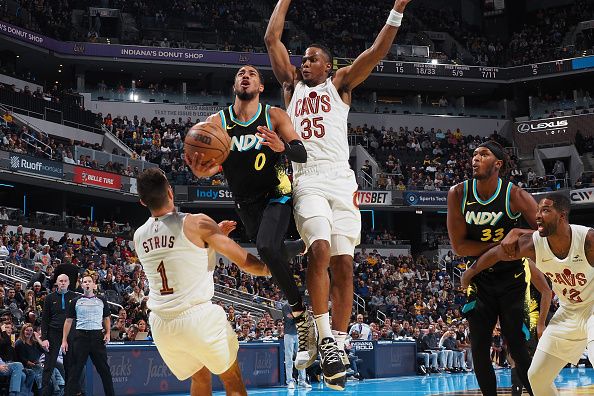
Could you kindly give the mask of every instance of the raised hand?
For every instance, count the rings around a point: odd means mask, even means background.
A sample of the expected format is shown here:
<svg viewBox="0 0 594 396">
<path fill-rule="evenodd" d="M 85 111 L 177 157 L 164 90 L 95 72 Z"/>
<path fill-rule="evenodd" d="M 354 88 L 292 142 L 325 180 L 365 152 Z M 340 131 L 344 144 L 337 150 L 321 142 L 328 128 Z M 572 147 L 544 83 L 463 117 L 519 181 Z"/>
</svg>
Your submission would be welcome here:
<svg viewBox="0 0 594 396">
<path fill-rule="evenodd" d="M 256 134 L 259 138 L 264 139 L 262 145 L 268 146 L 275 152 L 279 153 L 284 151 L 285 147 L 284 143 L 280 138 L 277 133 L 264 126 L 258 126 L 257 129 L 260 132 Z"/>
</svg>

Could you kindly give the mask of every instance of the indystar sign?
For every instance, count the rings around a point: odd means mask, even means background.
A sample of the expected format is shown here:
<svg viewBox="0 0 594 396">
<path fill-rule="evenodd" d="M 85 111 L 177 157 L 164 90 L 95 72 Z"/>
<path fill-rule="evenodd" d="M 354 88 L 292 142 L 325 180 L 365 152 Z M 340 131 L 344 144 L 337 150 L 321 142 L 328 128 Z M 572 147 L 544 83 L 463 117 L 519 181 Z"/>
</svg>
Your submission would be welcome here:
<svg viewBox="0 0 594 396">
<path fill-rule="evenodd" d="M 30 173 L 57 178 L 63 178 L 63 167 L 62 163 L 24 155 L 16 154 L 10 154 L 10 169 L 14 171 Z"/>
</svg>

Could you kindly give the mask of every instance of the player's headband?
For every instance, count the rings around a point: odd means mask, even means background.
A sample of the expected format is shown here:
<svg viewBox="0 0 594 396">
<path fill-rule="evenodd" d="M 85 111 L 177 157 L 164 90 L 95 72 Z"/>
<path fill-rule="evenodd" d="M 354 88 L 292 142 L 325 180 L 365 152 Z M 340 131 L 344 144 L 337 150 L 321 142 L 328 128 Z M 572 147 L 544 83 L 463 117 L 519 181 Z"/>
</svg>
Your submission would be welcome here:
<svg viewBox="0 0 594 396">
<path fill-rule="evenodd" d="M 500 146 L 490 140 L 479 145 L 479 147 L 483 147 L 489 149 L 498 160 L 500 160 L 504 161 L 505 159 L 505 155 L 503 151 Z"/>
</svg>

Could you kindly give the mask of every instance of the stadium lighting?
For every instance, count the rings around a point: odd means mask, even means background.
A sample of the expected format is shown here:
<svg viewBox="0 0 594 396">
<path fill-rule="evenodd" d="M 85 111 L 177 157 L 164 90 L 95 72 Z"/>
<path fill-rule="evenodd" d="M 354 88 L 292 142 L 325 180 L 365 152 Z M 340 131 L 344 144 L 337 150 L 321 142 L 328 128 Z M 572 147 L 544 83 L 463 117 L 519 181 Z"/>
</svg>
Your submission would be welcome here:
<svg viewBox="0 0 594 396">
<path fill-rule="evenodd" d="M 431 62 L 431 64 L 436 65 L 438 64 L 438 60 L 436 59 L 432 59 Z"/>
</svg>

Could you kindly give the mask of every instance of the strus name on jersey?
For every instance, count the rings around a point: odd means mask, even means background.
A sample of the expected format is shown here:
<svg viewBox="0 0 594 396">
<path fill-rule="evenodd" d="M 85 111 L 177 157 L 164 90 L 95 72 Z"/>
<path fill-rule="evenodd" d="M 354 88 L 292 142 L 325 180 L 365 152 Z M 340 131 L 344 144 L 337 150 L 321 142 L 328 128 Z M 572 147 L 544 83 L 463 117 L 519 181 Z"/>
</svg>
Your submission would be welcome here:
<svg viewBox="0 0 594 396">
<path fill-rule="evenodd" d="M 465 215 L 465 220 L 467 224 L 484 225 L 488 224 L 492 226 L 496 225 L 503 216 L 503 212 L 480 212 L 468 211 Z"/>
<path fill-rule="evenodd" d="M 311 92 L 309 96 L 296 100 L 295 111 L 295 116 L 298 117 L 313 114 L 317 114 L 321 111 L 327 113 L 331 111 L 331 99 L 329 95 L 325 94 L 319 95 L 315 92 Z"/>
<path fill-rule="evenodd" d="M 175 243 L 175 237 L 170 235 L 161 235 L 159 236 L 154 236 L 142 242 L 142 245 L 145 253 L 149 253 L 151 251 L 156 249 L 167 248 L 173 248 Z"/>
<path fill-rule="evenodd" d="M 266 139 L 250 134 L 246 134 L 248 135 L 234 136 L 231 137 L 231 145 L 230 150 L 233 151 L 244 152 L 253 149 L 260 150 L 262 146 L 262 142 Z"/>
</svg>

